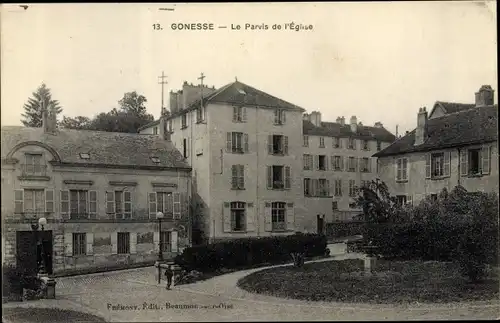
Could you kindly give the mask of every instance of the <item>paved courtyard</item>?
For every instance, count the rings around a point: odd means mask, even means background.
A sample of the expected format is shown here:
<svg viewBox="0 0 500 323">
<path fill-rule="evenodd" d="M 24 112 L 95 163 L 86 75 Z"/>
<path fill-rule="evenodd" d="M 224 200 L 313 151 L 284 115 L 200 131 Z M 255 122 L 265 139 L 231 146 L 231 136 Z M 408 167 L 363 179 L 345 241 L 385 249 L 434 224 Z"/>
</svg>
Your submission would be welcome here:
<svg viewBox="0 0 500 323">
<path fill-rule="evenodd" d="M 55 307 L 86 312 L 98 315 L 111 322 L 118 321 L 134 322 L 141 321 L 231 321 L 248 320 L 252 321 L 285 320 L 289 321 L 304 320 L 398 320 L 419 319 L 423 320 L 438 319 L 497 319 L 500 307 L 498 302 L 480 303 L 461 303 L 442 305 L 417 304 L 410 306 L 379 306 L 356 304 L 313 302 L 294 300 L 286 300 L 273 297 L 253 294 L 241 290 L 235 286 L 238 279 L 250 273 L 262 269 L 253 269 L 228 274 L 195 284 L 175 286 L 172 290 L 165 290 L 164 285 L 157 286 L 154 267 L 144 268 L 100 274 L 60 278 L 57 284 L 57 299 L 21 303 L 8 303 L 3 306 L 44 307 Z M 334 253 L 333 258 L 320 261 L 330 261 L 360 256 L 355 254 L 346 254 Z"/>
</svg>

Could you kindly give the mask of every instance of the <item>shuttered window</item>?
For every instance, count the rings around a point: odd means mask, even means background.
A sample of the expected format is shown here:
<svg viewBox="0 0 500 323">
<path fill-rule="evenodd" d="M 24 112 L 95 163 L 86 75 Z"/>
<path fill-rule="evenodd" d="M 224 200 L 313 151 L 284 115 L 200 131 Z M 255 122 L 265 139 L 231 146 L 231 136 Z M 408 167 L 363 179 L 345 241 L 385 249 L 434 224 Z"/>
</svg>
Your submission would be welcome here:
<svg viewBox="0 0 500 323">
<path fill-rule="evenodd" d="M 82 255 L 86 255 L 87 244 L 86 241 L 86 233 L 73 233 L 73 244 L 72 242 L 73 250 L 73 255 L 75 256 Z"/>
<path fill-rule="evenodd" d="M 130 252 L 130 233 L 128 232 L 118 232 L 117 235 L 117 240 L 118 244 L 117 251 L 118 254 L 129 254 Z"/>
</svg>

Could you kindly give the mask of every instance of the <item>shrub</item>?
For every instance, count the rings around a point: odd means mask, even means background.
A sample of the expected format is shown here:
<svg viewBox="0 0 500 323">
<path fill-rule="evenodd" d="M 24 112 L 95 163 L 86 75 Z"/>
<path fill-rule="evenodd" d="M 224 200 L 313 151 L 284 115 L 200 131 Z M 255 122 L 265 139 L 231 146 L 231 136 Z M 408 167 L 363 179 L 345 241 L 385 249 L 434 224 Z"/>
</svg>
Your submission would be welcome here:
<svg viewBox="0 0 500 323">
<path fill-rule="evenodd" d="M 306 257 L 319 256 L 324 256 L 327 243 L 325 236 L 313 234 L 296 234 L 286 236 L 238 239 L 191 247 L 184 249 L 183 253 L 175 258 L 175 262 L 185 270 L 189 272 L 193 270 L 204 272 L 214 272 L 219 269 L 224 268 L 232 269 L 251 266 L 266 263 L 273 263 L 289 261 L 292 253 L 303 253 Z"/>
</svg>

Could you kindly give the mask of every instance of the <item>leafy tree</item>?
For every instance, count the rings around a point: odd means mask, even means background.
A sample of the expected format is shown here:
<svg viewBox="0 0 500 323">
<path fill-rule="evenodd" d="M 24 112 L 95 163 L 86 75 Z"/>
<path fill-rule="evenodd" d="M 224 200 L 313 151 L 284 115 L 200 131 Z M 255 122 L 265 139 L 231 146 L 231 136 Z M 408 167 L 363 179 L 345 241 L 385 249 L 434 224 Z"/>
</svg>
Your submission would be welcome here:
<svg viewBox="0 0 500 323">
<path fill-rule="evenodd" d="M 24 113 L 21 115 L 23 119 L 21 121 L 25 127 L 42 127 L 42 107 L 44 107 L 55 112 L 58 116 L 62 111 L 62 108 L 57 100 L 52 99 L 51 91 L 47 87 L 45 83 L 42 83 L 32 95 L 24 105 Z"/>
<path fill-rule="evenodd" d="M 83 116 L 78 116 L 74 118 L 70 117 L 63 116 L 63 120 L 60 122 L 60 126 L 64 128 L 73 129 L 91 129 L 92 123 L 91 125 L 92 120 L 90 118 Z"/>
<path fill-rule="evenodd" d="M 144 104 L 148 101 L 143 95 L 139 95 L 136 91 L 131 91 L 133 92 L 128 92 L 124 94 L 123 98 L 119 102 L 120 110 L 130 115 L 134 115 L 140 118 L 146 117 L 148 115 Z M 116 109 L 113 110 L 116 112 Z"/>
</svg>

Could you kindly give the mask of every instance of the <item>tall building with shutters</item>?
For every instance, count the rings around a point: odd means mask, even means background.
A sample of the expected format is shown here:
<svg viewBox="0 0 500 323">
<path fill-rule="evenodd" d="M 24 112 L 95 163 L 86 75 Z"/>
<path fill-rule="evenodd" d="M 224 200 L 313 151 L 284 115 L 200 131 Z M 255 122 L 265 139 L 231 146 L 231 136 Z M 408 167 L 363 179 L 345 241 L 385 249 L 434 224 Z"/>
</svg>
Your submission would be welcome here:
<svg viewBox="0 0 500 323">
<path fill-rule="evenodd" d="M 459 184 L 470 192 L 498 192 L 498 107 L 494 102 L 494 90 L 488 85 L 483 85 L 475 95 L 475 103 L 467 104 L 437 101 L 429 114 L 426 108 L 421 108 L 417 115 L 417 128 L 388 147 L 374 155 L 379 161 L 379 171 L 381 179 L 387 184 L 391 194 L 396 195 L 400 203 L 416 203 L 427 197 L 436 198 L 444 187 L 449 191 Z"/>
<path fill-rule="evenodd" d="M 35 234 L 30 226 L 43 216 L 48 222 L 44 229 L 43 247 L 49 272 L 64 273 L 110 268 L 138 263 L 153 263 L 157 258 L 161 234 L 164 257 L 171 258 L 191 243 L 189 201 L 191 194 L 191 169 L 179 151 L 169 142 L 152 135 L 113 133 L 81 130 L 59 129 L 55 127 L 55 116 L 44 113 L 44 128 L 6 127 L 1 128 L 2 180 L 2 217 L 3 261 L 31 270 L 36 270 L 37 254 L 41 249 L 36 243 L 42 233 Z M 159 210 L 165 214 L 160 234 L 156 214 Z"/>
<path fill-rule="evenodd" d="M 314 220 L 309 219 L 305 208 L 302 184 L 302 116 L 304 109 L 240 82 L 236 81 L 218 89 L 201 85 L 194 86 L 185 82 L 182 90 L 170 93 L 170 115 L 164 115 L 158 120 L 140 129 L 140 133 L 155 133 L 171 141 L 182 153 L 193 170 L 193 243 L 222 239 L 291 234 L 298 231 L 315 232 Z"/>
<path fill-rule="evenodd" d="M 361 212 L 353 202 L 356 195 L 356 188 L 363 185 L 365 181 L 374 180 L 377 176 L 377 167 L 376 158 L 371 157 L 374 152 L 382 150 L 394 142 L 395 136 L 383 127 L 382 123 L 378 122 L 373 126 L 367 126 L 358 121 L 354 115 L 347 124 L 344 117 L 337 118 L 336 122 L 323 122 L 320 112 L 314 111 L 309 114 L 303 114 L 303 120 L 302 157 L 303 161 L 303 185 L 305 200 L 305 206 L 317 224 L 317 231 L 323 231 L 323 223 L 351 220 Z"/>
</svg>

